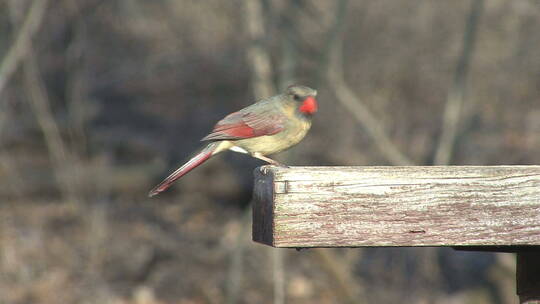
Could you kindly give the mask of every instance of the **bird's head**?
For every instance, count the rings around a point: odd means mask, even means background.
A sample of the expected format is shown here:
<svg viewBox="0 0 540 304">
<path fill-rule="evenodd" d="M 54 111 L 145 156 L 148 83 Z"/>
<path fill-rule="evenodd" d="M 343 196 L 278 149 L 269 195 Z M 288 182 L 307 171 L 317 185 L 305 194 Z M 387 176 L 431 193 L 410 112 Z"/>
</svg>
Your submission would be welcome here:
<svg viewBox="0 0 540 304">
<path fill-rule="evenodd" d="M 317 94 L 317 91 L 313 89 L 306 86 L 300 85 L 293 85 L 288 87 L 285 93 L 287 95 L 288 99 L 292 100 L 298 104 L 298 109 L 302 114 L 309 115 L 313 115 L 317 111 L 318 107 L 317 102 L 315 98 Z"/>
</svg>

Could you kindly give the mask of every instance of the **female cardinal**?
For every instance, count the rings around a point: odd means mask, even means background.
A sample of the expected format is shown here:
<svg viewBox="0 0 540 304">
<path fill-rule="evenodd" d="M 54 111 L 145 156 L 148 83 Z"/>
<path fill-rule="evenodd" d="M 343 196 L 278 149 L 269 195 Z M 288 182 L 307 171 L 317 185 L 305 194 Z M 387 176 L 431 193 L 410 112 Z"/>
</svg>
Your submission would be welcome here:
<svg viewBox="0 0 540 304">
<path fill-rule="evenodd" d="M 149 192 L 150 198 L 164 191 L 175 181 L 216 154 L 228 150 L 241 153 L 245 153 L 274 165 L 282 165 L 266 156 L 267 155 L 280 152 L 296 144 L 302 140 L 311 126 L 311 117 L 317 110 L 318 106 L 315 98 L 317 91 L 306 86 L 296 85 L 287 88 L 285 93 L 261 100 L 243 109 L 228 115 L 217 123 L 210 134 L 203 138 L 202 141 L 210 141 L 208 145 L 182 166 L 175 171 Z"/>
</svg>

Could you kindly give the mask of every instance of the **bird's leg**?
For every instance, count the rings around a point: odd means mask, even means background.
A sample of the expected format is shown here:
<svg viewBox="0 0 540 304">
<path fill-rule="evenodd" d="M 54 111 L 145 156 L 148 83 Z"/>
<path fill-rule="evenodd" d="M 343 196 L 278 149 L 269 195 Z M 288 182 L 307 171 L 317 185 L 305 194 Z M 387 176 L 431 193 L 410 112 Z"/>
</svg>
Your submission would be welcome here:
<svg viewBox="0 0 540 304">
<path fill-rule="evenodd" d="M 289 167 L 279 162 L 265 156 L 260 153 L 256 152 L 252 154 L 250 154 L 254 157 L 269 163 L 269 164 L 281 167 L 284 167 L 286 168 Z"/>
</svg>

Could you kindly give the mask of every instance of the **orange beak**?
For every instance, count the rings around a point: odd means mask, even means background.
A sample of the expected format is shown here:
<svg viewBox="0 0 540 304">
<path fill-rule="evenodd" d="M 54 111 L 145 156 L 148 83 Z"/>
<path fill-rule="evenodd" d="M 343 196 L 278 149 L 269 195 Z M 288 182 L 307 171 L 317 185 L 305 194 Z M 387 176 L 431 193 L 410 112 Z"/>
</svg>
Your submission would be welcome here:
<svg viewBox="0 0 540 304">
<path fill-rule="evenodd" d="M 302 113 L 309 114 L 311 115 L 317 112 L 318 106 L 317 102 L 314 97 L 310 96 L 305 99 L 299 109 Z"/>
</svg>

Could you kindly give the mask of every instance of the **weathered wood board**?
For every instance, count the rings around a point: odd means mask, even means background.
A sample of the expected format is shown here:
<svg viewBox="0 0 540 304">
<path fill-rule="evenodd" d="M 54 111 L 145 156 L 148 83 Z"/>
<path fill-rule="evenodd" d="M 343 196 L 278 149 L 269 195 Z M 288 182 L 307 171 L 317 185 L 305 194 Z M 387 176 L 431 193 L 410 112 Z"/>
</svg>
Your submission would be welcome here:
<svg viewBox="0 0 540 304">
<path fill-rule="evenodd" d="M 255 186 L 253 210 L 253 240 L 276 247 L 351 247 L 374 246 L 540 246 L 540 166 L 428 166 L 392 167 L 295 167 L 285 168 L 265 165 L 255 171 Z"/>
</svg>

